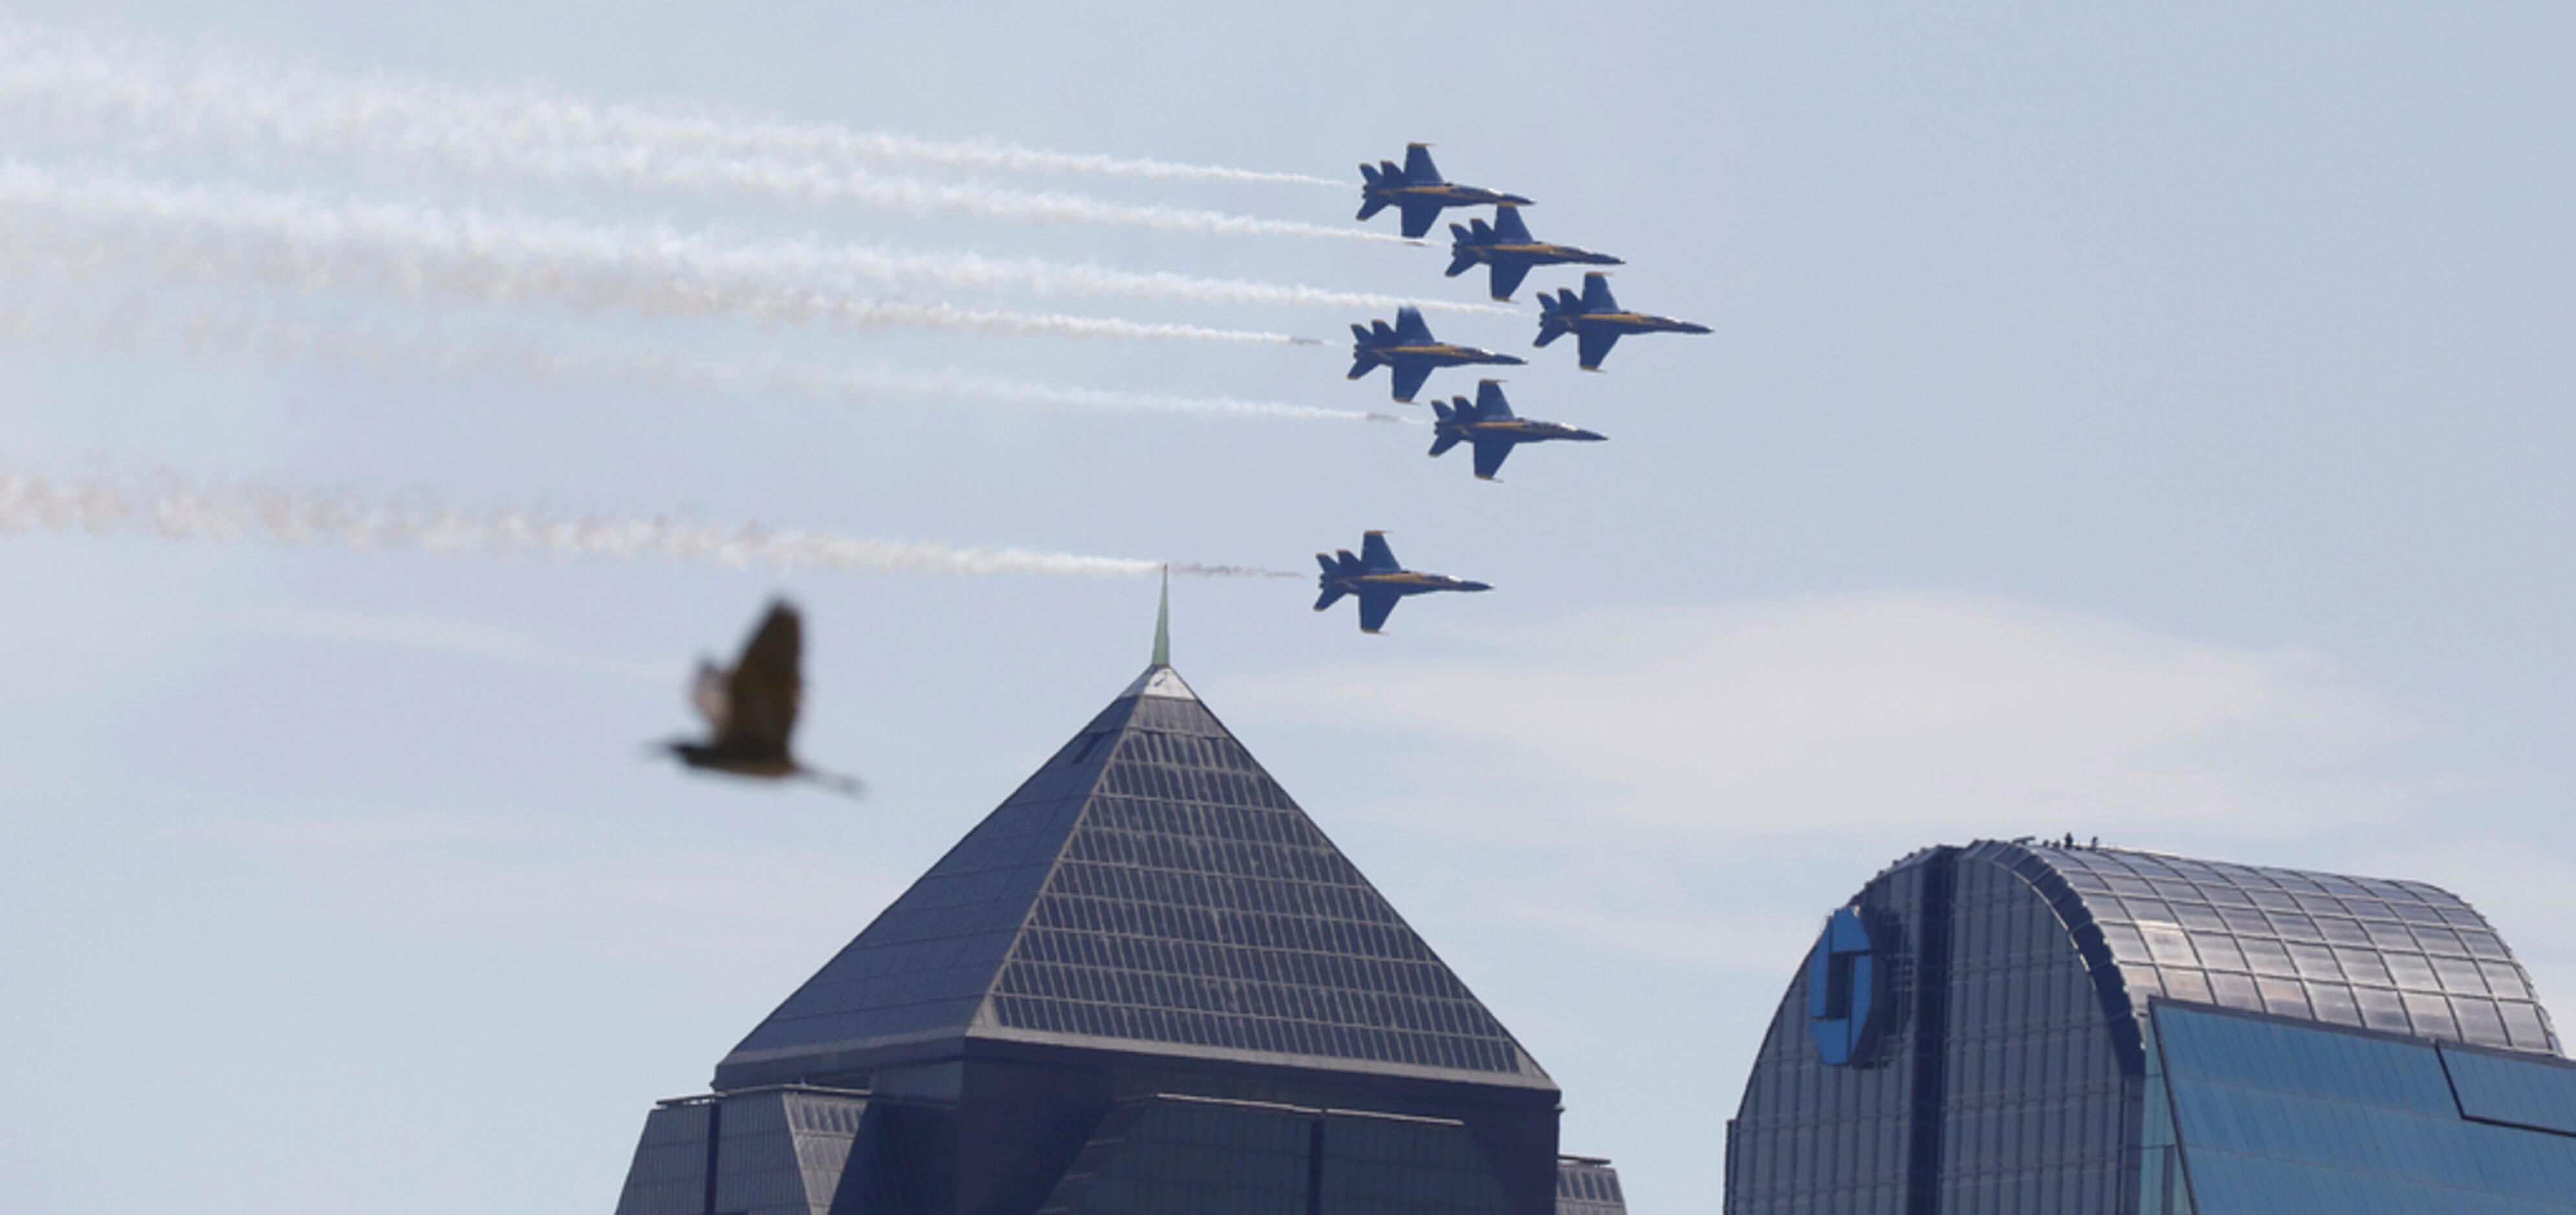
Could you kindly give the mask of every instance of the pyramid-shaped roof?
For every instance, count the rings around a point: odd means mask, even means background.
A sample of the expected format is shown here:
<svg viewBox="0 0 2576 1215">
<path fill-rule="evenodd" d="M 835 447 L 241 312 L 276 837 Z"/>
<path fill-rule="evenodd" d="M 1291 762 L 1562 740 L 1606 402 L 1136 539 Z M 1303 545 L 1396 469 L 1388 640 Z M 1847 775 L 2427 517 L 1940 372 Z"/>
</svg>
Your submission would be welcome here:
<svg viewBox="0 0 2576 1215">
<path fill-rule="evenodd" d="M 854 1071 L 966 1039 L 996 1039 L 1553 1088 L 1545 1073 L 1171 669 L 1157 662 L 752 1032 L 716 1068 L 718 1089 Z"/>
</svg>

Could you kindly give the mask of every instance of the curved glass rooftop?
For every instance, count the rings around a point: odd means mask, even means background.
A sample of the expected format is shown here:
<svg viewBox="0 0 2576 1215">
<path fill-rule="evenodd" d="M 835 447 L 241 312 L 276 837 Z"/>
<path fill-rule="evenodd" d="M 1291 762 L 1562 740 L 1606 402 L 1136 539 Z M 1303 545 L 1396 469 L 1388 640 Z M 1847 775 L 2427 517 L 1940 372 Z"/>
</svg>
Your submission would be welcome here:
<svg viewBox="0 0 2576 1215">
<path fill-rule="evenodd" d="M 1989 841 L 1970 846 L 1962 855 L 2010 867 L 2048 897 L 2081 949 L 2107 1011 L 2118 1021 L 2153 996 L 2506 1049 L 2558 1054 L 2559 1044 L 2526 974 L 2489 923 L 2458 896 L 2426 883 L 2342 876 L 2109 849 Z"/>
</svg>

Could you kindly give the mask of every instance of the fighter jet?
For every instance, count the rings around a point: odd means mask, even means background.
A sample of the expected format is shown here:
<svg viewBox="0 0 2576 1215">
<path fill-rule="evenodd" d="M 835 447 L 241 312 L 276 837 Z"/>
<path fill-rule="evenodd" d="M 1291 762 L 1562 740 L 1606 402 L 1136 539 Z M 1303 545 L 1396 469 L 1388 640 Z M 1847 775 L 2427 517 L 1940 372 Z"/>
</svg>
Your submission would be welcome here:
<svg viewBox="0 0 2576 1215">
<path fill-rule="evenodd" d="M 1323 572 L 1319 581 L 1322 591 L 1314 610 L 1324 611 L 1346 594 L 1359 596 L 1359 625 L 1362 632 L 1376 635 L 1401 597 L 1437 591 L 1481 592 L 1491 589 L 1490 584 L 1404 570 L 1395 559 L 1382 531 L 1364 532 L 1363 556 L 1355 557 L 1346 549 L 1332 555 L 1316 554 Z"/>
<path fill-rule="evenodd" d="M 1535 241 L 1514 205 L 1498 206 L 1494 223 L 1490 227 L 1481 219 L 1471 221 L 1469 225 L 1449 224 L 1453 237 L 1453 260 L 1445 274 L 1455 278 L 1480 262 L 1490 265 L 1491 296 L 1498 301 L 1509 301 L 1531 268 L 1545 264 L 1622 265 L 1623 259 L 1571 246 Z"/>
<path fill-rule="evenodd" d="M 1605 273 L 1587 273 L 1580 299 L 1571 289 L 1561 290 L 1552 298 L 1543 292 L 1538 298 L 1543 312 L 1535 345 L 1543 348 L 1569 331 L 1578 335 L 1578 366 L 1585 371 L 1598 371 L 1600 363 L 1621 335 L 1631 333 L 1666 332 L 1705 334 L 1712 332 L 1707 326 L 1666 317 L 1620 310 L 1609 289 Z"/>
<path fill-rule="evenodd" d="M 1435 441 L 1427 454 L 1437 458 L 1463 441 L 1472 444 L 1475 477 L 1491 481 L 1516 444 L 1556 440 L 1603 441 L 1606 435 L 1555 423 L 1517 418 L 1506 399 L 1497 380 L 1481 380 L 1476 401 L 1456 396 L 1449 405 L 1434 401 L 1432 406 L 1436 414 Z"/>
<path fill-rule="evenodd" d="M 1401 307 L 1394 327 L 1381 320 L 1366 326 L 1353 324 L 1355 362 L 1347 378 L 1358 380 L 1378 365 L 1391 369 L 1393 401 L 1410 404 L 1434 368 L 1472 364 L 1521 365 L 1525 360 L 1473 347 L 1439 342 L 1432 335 L 1417 308 Z"/>
<path fill-rule="evenodd" d="M 1425 235 L 1443 208 L 1485 205 L 1528 205 L 1533 201 L 1522 196 L 1445 182 L 1433 164 L 1427 144 L 1413 143 L 1407 145 L 1405 164 L 1400 167 L 1390 160 L 1375 166 L 1361 164 L 1363 205 L 1356 216 L 1365 222 L 1391 204 L 1399 208 L 1403 236 L 1415 240 Z"/>
<path fill-rule="evenodd" d="M 808 769 L 793 758 L 788 747 L 801 702 L 801 621 L 795 608 L 783 600 L 775 601 L 730 671 L 717 668 L 711 660 L 701 659 L 692 687 L 692 702 L 707 721 L 712 735 L 706 742 L 671 740 L 660 745 L 687 766 L 770 780 L 797 776 L 856 797 L 862 788 L 856 779 Z"/>
</svg>

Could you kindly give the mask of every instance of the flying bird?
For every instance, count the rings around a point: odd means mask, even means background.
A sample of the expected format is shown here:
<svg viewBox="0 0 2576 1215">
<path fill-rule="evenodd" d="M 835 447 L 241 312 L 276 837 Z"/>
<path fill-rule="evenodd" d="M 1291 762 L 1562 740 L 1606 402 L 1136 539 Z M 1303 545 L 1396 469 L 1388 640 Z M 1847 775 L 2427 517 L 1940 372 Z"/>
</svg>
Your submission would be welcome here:
<svg viewBox="0 0 2576 1215">
<path fill-rule="evenodd" d="M 789 602 L 775 600 L 730 671 L 718 668 L 712 660 L 701 659 L 691 689 L 691 702 L 708 723 L 711 736 L 707 741 L 671 740 L 660 745 L 687 766 L 764 779 L 802 778 L 854 797 L 863 789 L 855 778 L 816 771 L 796 761 L 789 746 L 801 703 L 801 616 Z"/>
</svg>

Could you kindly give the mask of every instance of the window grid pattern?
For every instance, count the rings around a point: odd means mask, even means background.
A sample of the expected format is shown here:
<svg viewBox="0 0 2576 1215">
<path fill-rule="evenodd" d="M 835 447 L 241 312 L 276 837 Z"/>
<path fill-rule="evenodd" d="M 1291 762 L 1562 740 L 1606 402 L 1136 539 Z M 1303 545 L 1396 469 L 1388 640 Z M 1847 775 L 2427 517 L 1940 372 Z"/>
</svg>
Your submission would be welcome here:
<svg viewBox="0 0 2576 1215">
<path fill-rule="evenodd" d="M 2284 1215 L 2442 1212 L 2446 1215 L 2565 1215 L 2576 1210 L 2576 1136 L 2475 1121 L 2464 1116 L 2444 1062 L 2455 1053 L 2434 1043 L 2283 1018 L 2159 1003 L 2152 1014 L 2174 1133 L 2190 1191 L 2170 1190 L 2149 1215 L 2190 1209 L 2207 1212 L 2259 1211 Z M 2563 1083 L 2569 1069 L 2544 1057 L 2494 1059 L 2537 1083 Z"/>
<path fill-rule="evenodd" d="M 1146 698 L 1106 754 L 1105 765 L 994 986 L 991 1007 L 998 1024 L 1017 1029 L 1479 1072 L 1541 1075 L 1508 1033 L 1220 723 L 1194 699 Z"/>
<path fill-rule="evenodd" d="M 1900 862 L 1873 880 L 1853 902 L 1871 928 L 1875 954 L 1883 967 L 1878 1051 L 1847 1066 L 1826 1066 L 1807 1026 L 1807 966 L 1800 962 L 1757 1056 L 1737 1116 L 1729 1123 L 1724 1208 L 1728 1215 L 1907 1215 L 1917 1069 L 1913 1011 L 1921 1003 L 1914 989 L 1926 973 L 1922 909 L 1933 884 L 1930 869 L 1950 861 L 1937 849 Z"/>
<path fill-rule="evenodd" d="M 793 1080 L 832 1081 L 864 1066 L 835 1060 L 835 1055 L 942 1034 L 963 1034 L 982 1005 L 995 976 L 1106 760 L 1105 749 L 1085 746 L 1124 727 L 1137 701 L 1132 697 L 1113 702 L 748 1035 L 717 1069 L 716 1084 L 728 1088 Z"/>
<path fill-rule="evenodd" d="M 1123 696 L 1095 719 L 744 1040 L 717 1070 L 718 1085 L 845 1081 L 869 1048 L 964 1034 L 981 1021 L 1012 1030 L 1540 1079 L 1545 1073 L 1217 719 L 1193 697 L 1167 695 Z"/>
<path fill-rule="evenodd" d="M 2039 861 L 2067 885 L 2081 905 L 2070 926 L 2093 922 L 2132 1008 L 2155 996 L 2505 1049 L 2557 1053 L 2559 1045 L 2527 975 L 2486 920 L 2457 896 L 2425 883 L 2349 877 L 2112 850 L 1986 845 Z"/>
<path fill-rule="evenodd" d="M 1946 1212 L 1987 1212 L 2044 1215 L 2117 1212 L 2127 1190 L 2139 1134 L 2131 1098 L 2139 1082 L 2125 1072 L 2112 1027 L 2105 1018 L 2089 975 L 2053 908 L 2024 877 L 2000 865 L 1964 860 L 1957 867 L 1954 887 L 1939 1209 Z"/>
<path fill-rule="evenodd" d="M 1245 1215 L 1307 1215 L 1313 1138 L 1311 1113 L 1233 1103 L 1157 1100 L 1116 1107 L 1108 1114 L 1040 1210 L 1040 1215 L 1207 1215 L 1214 1212 Z"/>
<path fill-rule="evenodd" d="M 1328 1113 L 1323 1123 L 1320 1209 L 1333 1215 L 1513 1215 L 1512 1204 L 1466 1127 L 1450 1121 Z"/>
<path fill-rule="evenodd" d="M 1557 1182 L 1556 1215 L 1625 1215 L 1624 1196 L 1615 1170 L 1606 1162 L 1595 1159 L 1560 1157 Z"/>
</svg>

